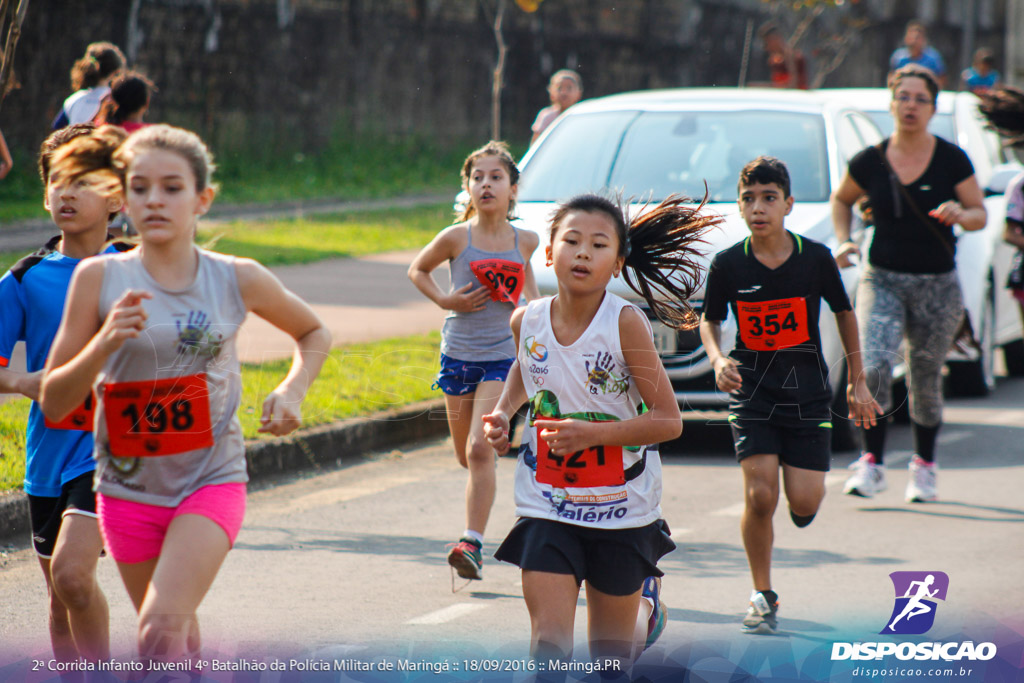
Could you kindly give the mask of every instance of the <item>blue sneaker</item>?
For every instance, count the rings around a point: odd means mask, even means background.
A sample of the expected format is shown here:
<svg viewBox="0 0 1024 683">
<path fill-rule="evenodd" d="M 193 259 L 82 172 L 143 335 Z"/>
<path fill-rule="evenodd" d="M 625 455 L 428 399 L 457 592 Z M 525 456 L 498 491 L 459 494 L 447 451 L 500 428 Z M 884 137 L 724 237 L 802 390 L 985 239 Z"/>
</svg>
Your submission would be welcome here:
<svg viewBox="0 0 1024 683">
<path fill-rule="evenodd" d="M 653 607 L 648 623 L 648 633 L 643 650 L 648 649 L 656 642 L 663 632 L 666 626 L 666 607 L 661 599 L 661 578 L 652 576 L 645 579 L 642 590 L 641 597 L 648 600 Z"/>
</svg>

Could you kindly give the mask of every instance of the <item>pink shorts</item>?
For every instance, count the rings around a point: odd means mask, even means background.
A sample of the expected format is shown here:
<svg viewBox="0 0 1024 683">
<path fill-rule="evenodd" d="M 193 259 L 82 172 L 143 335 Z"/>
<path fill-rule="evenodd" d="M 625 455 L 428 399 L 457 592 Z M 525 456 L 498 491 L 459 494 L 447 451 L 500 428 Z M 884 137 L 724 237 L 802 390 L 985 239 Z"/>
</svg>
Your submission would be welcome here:
<svg viewBox="0 0 1024 683">
<path fill-rule="evenodd" d="M 246 506 L 246 485 L 242 483 L 228 483 L 203 487 L 186 498 L 176 507 L 165 507 L 130 501 L 97 493 L 97 512 L 106 549 L 118 563 L 137 563 L 158 557 L 169 526 L 176 517 L 187 514 L 199 515 L 208 518 L 220 526 L 226 533 L 232 546 L 241 528 Z"/>
</svg>

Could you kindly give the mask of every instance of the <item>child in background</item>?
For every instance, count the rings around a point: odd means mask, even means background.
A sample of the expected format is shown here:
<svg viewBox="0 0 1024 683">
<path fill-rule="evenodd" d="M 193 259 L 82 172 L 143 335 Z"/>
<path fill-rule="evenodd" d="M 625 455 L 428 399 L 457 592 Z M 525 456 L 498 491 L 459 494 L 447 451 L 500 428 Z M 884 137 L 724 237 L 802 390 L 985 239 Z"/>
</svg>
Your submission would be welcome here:
<svg viewBox="0 0 1024 683">
<path fill-rule="evenodd" d="M 962 72 L 962 88 L 980 96 L 996 87 L 1000 80 L 1000 74 L 995 68 L 995 59 L 992 51 L 987 48 L 979 48 L 973 55 L 972 66 Z"/>
<path fill-rule="evenodd" d="M 821 298 L 825 299 L 835 314 L 846 357 L 849 381 L 846 389 L 850 418 L 867 428 L 882 411 L 870 395 L 863 376 L 857 322 L 832 255 L 826 246 L 786 231 L 784 221 L 793 206 L 788 169 L 779 159 L 763 156 L 748 163 L 739 174 L 738 204 L 751 236 L 716 255 L 709 270 L 700 332 L 720 390 L 731 394 L 729 419 L 744 480 L 745 504 L 741 527 L 754 587 L 742 629 L 748 633 L 771 634 L 777 631 L 778 596 L 772 589 L 770 572 L 773 541 L 773 517 L 779 497 L 780 466 L 791 518 L 798 528 L 810 525 L 825 494 L 825 476 L 831 465 L 832 395 L 820 342 L 819 321 Z M 735 347 L 728 357 L 721 350 L 721 325 L 731 307 L 738 325 Z"/>
<path fill-rule="evenodd" d="M 660 509 L 662 480 L 658 443 L 678 437 L 683 426 L 672 386 L 654 346 L 651 325 L 642 310 L 606 290 L 611 279 L 621 274 L 663 322 L 676 328 L 696 325 L 696 316 L 686 300 L 698 289 L 702 275 L 694 248 L 704 231 L 721 219 L 702 215 L 677 196 L 666 200 L 652 210 L 627 222 L 622 208 L 605 198 L 583 194 L 561 205 L 552 218 L 547 258 L 557 277 L 559 294 L 534 301 L 514 313 L 511 323 L 519 355 L 494 411 L 484 417 L 487 438 L 499 453 L 508 450 L 509 419 L 524 402 L 530 405 L 529 426 L 519 451 L 515 487 L 517 522 L 494 556 L 521 567 L 523 592 L 531 621 L 531 656 L 540 660 L 572 657 L 575 613 L 581 584 L 586 583 L 590 655 L 628 662 L 656 638 L 664 623 L 664 608 L 657 599 L 658 559 L 675 548 Z M 643 588 L 652 588 L 653 612 L 641 609 Z"/>
<path fill-rule="evenodd" d="M 448 561 L 461 578 L 482 580 L 482 553 L 485 529 L 495 495 L 495 453 L 484 437 L 481 417 L 493 410 L 515 356 L 515 346 L 508 323 L 513 311 L 522 301 L 537 298 L 538 294 L 529 260 L 539 241 L 534 232 L 517 229 L 511 224 L 519 174 L 517 167 L 505 144 L 493 141 L 470 154 L 462 168 L 463 187 L 470 199 L 458 223 L 443 230 L 420 252 L 411 265 L 407 274 L 419 290 L 448 313 L 442 332 L 441 369 L 437 384 L 445 394 L 448 422 L 457 461 L 470 472 L 466 492 L 466 527 L 461 539 L 450 550 Z M 445 261 L 450 263 L 451 287 L 448 293 L 441 290 L 431 273 Z"/>
<path fill-rule="evenodd" d="M 64 102 L 61 110 L 52 123 L 52 128 L 57 129 L 73 124 L 92 122 L 98 111 L 103 100 L 110 92 L 109 83 L 116 73 L 125 67 L 126 58 L 119 48 L 108 42 L 97 42 L 89 45 L 84 56 L 75 63 L 71 70 L 71 85 L 74 92 Z"/>
<path fill-rule="evenodd" d="M 288 333 L 296 341 L 291 370 L 264 402 L 259 432 L 287 435 L 301 424 L 300 405 L 328 352 L 331 338 L 313 311 L 258 262 L 201 250 L 193 242 L 197 218 L 207 211 L 215 195 L 209 150 L 193 132 L 156 124 L 139 131 L 124 141 L 102 129 L 94 138 L 72 141 L 54 157 L 53 172 L 72 180 L 84 171 L 76 156 L 85 145 L 105 144 L 114 150 L 112 168 L 126 193 L 128 210 L 140 235 L 141 246 L 130 252 L 86 261 L 73 277 L 66 312 L 46 366 L 40 400 L 47 418 L 61 420 L 94 389 L 97 398 L 94 424 L 97 504 L 105 548 L 114 558 L 139 618 L 138 649 L 141 658 L 176 661 L 199 656 L 200 642 L 196 612 L 235 539 L 244 516 L 247 474 L 244 445 L 238 415 L 242 384 L 234 337 L 250 310 Z"/>
<path fill-rule="evenodd" d="M 153 82 L 141 73 L 134 71 L 123 71 L 110 82 L 110 93 L 101 106 L 96 118 L 98 124 L 107 123 L 118 126 L 131 133 L 147 125 L 143 120 L 149 106 L 152 93 L 157 90 Z"/>
<path fill-rule="evenodd" d="M 92 124 L 78 124 L 55 131 L 43 142 L 39 159 L 40 174 L 44 187 L 44 204 L 60 233 L 41 249 L 17 262 L 0 282 L 0 388 L 2 393 L 19 393 L 33 400 L 27 426 L 24 489 L 28 498 L 33 542 L 46 582 L 49 599 L 49 630 L 55 658 L 64 663 L 84 658 L 93 661 L 109 658 L 108 609 L 106 599 L 96 580 L 96 568 L 103 547 L 92 484 L 94 469 L 91 407 L 84 403 L 69 419 L 56 423 L 45 420 L 37 400 L 45 361 L 58 330 L 71 276 L 83 259 L 99 254 L 126 250 L 130 245 L 109 244 L 108 222 L 121 208 L 123 197 L 119 184 L 109 171 L 111 149 L 87 144 L 74 155 L 84 173 L 75 178 L 50 169 L 53 156 L 74 140 L 92 135 Z M 17 341 L 25 341 L 27 374 L 5 369 Z"/>
<path fill-rule="evenodd" d="M 581 99 L 583 90 L 582 79 L 578 73 L 569 69 L 562 69 L 553 74 L 549 82 L 548 89 L 551 105 L 540 110 L 531 128 L 532 132 L 531 146 L 546 128 L 563 112 Z"/>
</svg>

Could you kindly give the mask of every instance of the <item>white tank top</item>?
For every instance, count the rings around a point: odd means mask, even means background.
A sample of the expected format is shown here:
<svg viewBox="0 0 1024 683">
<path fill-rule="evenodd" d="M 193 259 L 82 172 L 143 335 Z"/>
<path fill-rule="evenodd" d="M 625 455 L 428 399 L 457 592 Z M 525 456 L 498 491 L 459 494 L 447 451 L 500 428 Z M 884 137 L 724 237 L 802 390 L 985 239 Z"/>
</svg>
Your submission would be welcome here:
<svg viewBox="0 0 1024 683">
<path fill-rule="evenodd" d="M 527 426 L 518 458 L 515 479 L 516 516 L 548 519 L 584 526 L 609 529 L 641 527 L 660 519 L 661 467 L 657 444 L 634 448 L 603 447 L 561 458 L 549 456 L 534 427 Z M 595 421 L 614 421 L 635 418 L 642 410 L 642 400 L 626 364 L 619 337 L 619 317 L 623 308 L 635 306 L 615 295 L 607 292 L 594 318 L 579 339 L 570 346 L 562 346 L 555 338 L 551 324 L 551 296 L 529 302 L 521 325 L 518 362 L 530 403 L 530 425 L 536 417 L 570 417 Z"/>
<path fill-rule="evenodd" d="M 247 481 L 244 442 L 237 414 L 241 395 L 240 369 L 234 340 L 247 311 L 238 288 L 234 257 L 198 249 L 199 263 L 195 280 L 183 290 L 168 290 L 157 283 L 144 268 L 137 250 L 106 257 L 98 311 L 103 319 L 127 289 L 143 289 L 154 295 L 142 303 L 149 317 L 138 339 L 130 339 L 107 360 L 96 382 L 97 410 L 95 428 L 96 490 L 105 495 L 153 505 L 173 507 L 203 486 Z"/>
</svg>

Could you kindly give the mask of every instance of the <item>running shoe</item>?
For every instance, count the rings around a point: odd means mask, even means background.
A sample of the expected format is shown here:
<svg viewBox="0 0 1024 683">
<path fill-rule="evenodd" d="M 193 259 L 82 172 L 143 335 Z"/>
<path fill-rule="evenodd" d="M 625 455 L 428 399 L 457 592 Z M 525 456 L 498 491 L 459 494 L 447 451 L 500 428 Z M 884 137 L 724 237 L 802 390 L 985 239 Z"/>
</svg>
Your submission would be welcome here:
<svg viewBox="0 0 1024 683">
<path fill-rule="evenodd" d="M 886 473 L 885 466 L 880 464 L 872 453 L 864 453 L 860 458 L 852 463 L 849 467 L 853 472 L 846 482 L 844 488 L 844 494 L 869 498 L 887 489 Z"/>
<path fill-rule="evenodd" d="M 482 580 L 482 545 L 474 539 L 465 537 L 452 546 L 447 558 L 448 563 L 455 569 L 459 577 L 466 579 Z"/>
<path fill-rule="evenodd" d="M 764 592 L 753 591 L 750 598 L 750 602 L 747 614 L 743 620 L 743 632 L 751 634 L 763 634 L 768 635 L 777 633 L 777 613 L 779 606 L 778 599 L 772 604 Z"/>
<path fill-rule="evenodd" d="M 648 621 L 648 629 L 644 649 L 650 648 L 658 639 L 665 629 L 667 619 L 665 606 L 661 599 L 661 577 L 651 577 L 645 578 L 641 596 L 650 602 L 653 608 Z"/>
<path fill-rule="evenodd" d="M 936 482 L 937 464 L 925 462 L 920 456 L 915 454 L 909 465 L 909 473 L 910 477 L 907 485 L 905 497 L 907 502 L 929 502 L 937 500 L 937 486 Z"/>
</svg>

